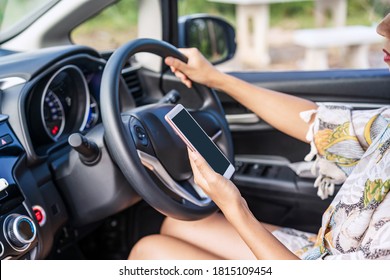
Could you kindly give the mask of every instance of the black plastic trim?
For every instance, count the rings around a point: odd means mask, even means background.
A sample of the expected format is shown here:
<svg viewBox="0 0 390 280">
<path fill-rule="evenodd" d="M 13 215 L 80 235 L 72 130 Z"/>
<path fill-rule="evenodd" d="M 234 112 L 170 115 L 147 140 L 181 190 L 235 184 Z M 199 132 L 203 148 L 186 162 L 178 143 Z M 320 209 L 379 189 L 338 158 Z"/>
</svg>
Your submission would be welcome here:
<svg viewBox="0 0 390 280">
<path fill-rule="evenodd" d="M 161 0 L 162 22 L 162 39 L 165 41 L 170 43 L 175 46 L 178 46 L 178 40 L 179 42 L 178 33 L 178 4 L 176 0 Z"/>
</svg>

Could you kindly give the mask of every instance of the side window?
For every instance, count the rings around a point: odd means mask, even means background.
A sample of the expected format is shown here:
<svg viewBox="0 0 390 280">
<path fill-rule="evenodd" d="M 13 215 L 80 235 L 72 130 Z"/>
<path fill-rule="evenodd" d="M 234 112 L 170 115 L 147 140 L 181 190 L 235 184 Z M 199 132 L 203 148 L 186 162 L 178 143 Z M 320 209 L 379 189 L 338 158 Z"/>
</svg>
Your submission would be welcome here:
<svg viewBox="0 0 390 280">
<path fill-rule="evenodd" d="M 350 68 L 358 69 L 387 67 L 384 63 L 381 50 L 384 39 L 375 32 L 376 25 L 384 15 L 385 7 L 390 8 L 387 0 L 319 0 L 252 1 L 228 0 L 201 0 L 197 1 L 179 0 L 179 16 L 198 13 L 212 14 L 222 17 L 234 26 L 236 31 L 237 49 L 235 57 L 230 61 L 218 66 L 224 70 L 264 70 L 268 71 L 301 70 L 318 70 Z"/>
<path fill-rule="evenodd" d="M 120 46 L 130 40 L 137 38 L 138 32 L 137 22 L 138 20 L 138 0 L 121 0 L 110 6 L 94 17 L 75 28 L 71 34 L 71 38 L 74 43 L 77 44 L 90 46 L 101 51 L 114 49 Z"/>
</svg>

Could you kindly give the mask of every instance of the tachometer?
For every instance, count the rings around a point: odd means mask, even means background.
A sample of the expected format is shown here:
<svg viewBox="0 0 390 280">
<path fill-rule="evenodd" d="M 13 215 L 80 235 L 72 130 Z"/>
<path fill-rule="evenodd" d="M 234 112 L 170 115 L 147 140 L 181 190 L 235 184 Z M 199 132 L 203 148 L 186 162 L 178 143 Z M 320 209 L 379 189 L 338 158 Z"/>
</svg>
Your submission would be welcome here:
<svg viewBox="0 0 390 280">
<path fill-rule="evenodd" d="M 55 140 L 61 135 L 64 129 L 65 125 L 65 112 L 62 104 L 58 97 L 54 92 L 50 90 L 47 93 L 43 101 L 44 102 L 43 107 L 43 113 L 45 128 L 46 132 Z"/>
</svg>

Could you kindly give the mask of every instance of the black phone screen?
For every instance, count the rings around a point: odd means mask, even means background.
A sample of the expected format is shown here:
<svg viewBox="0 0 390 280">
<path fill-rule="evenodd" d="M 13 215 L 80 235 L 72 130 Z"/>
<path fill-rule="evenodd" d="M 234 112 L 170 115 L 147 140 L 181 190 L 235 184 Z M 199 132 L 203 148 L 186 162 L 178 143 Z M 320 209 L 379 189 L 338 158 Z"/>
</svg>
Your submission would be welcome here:
<svg viewBox="0 0 390 280">
<path fill-rule="evenodd" d="M 230 163 L 222 153 L 192 117 L 186 110 L 181 110 L 178 114 L 173 117 L 172 120 L 178 128 L 191 143 L 195 148 L 205 159 L 212 168 L 216 172 L 223 175 Z"/>
</svg>

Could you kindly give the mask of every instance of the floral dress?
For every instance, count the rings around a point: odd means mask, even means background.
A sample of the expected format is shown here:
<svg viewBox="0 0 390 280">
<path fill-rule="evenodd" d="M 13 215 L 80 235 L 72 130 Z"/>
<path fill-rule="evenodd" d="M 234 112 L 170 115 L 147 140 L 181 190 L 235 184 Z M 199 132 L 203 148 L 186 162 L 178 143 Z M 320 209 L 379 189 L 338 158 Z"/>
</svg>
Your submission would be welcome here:
<svg viewBox="0 0 390 280">
<path fill-rule="evenodd" d="M 318 189 L 318 195 L 323 199 L 333 194 L 334 184 L 344 183 L 328 208 L 323 215 L 322 224 L 317 236 L 290 229 L 282 229 L 275 232 L 275 236 L 284 243 L 288 234 L 291 238 L 285 245 L 303 259 L 390 259 L 390 195 L 386 195 L 390 189 L 390 106 L 375 110 L 354 111 L 347 107 L 331 106 L 321 106 L 316 110 L 301 113 L 302 118 L 308 121 L 312 114 L 316 114 L 315 120 L 308 133 L 307 139 L 311 144 L 311 151 L 306 160 L 315 159 L 315 170 L 318 175 L 315 185 Z"/>
</svg>

